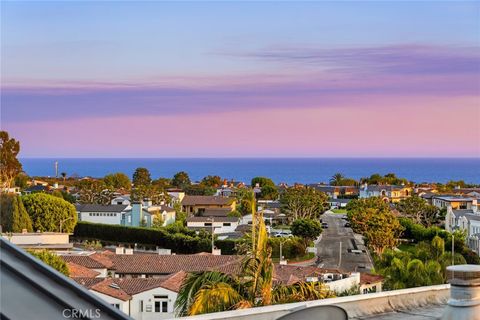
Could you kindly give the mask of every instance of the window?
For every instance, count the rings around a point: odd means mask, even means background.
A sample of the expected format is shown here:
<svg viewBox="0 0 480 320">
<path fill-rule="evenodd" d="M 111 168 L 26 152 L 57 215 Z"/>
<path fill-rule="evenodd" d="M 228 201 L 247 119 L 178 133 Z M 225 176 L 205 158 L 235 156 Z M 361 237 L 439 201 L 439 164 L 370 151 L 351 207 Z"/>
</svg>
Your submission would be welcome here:
<svg viewBox="0 0 480 320">
<path fill-rule="evenodd" d="M 144 311 L 144 307 L 143 300 L 140 300 L 140 312 L 143 312 Z"/>
<path fill-rule="evenodd" d="M 212 226 L 212 223 L 210 222 L 206 222 L 205 221 L 204 226 Z"/>
<path fill-rule="evenodd" d="M 112 306 L 118 309 L 120 309 L 120 304 L 114 303 L 116 304 L 112 304 Z"/>
<path fill-rule="evenodd" d="M 154 312 L 163 313 L 168 313 L 168 296 L 157 296 L 157 295 L 153 298 L 156 299 L 156 300 L 154 304 Z"/>
<path fill-rule="evenodd" d="M 223 226 L 231 226 L 231 223 L 223 223 Z"/>
</svg>

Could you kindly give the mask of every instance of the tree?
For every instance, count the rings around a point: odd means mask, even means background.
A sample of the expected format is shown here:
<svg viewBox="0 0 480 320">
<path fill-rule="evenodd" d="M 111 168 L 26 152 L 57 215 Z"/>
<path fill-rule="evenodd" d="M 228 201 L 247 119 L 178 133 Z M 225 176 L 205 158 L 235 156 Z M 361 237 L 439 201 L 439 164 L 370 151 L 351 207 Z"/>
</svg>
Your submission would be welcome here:
<svg viewBox="0 0 480 320">
<path fill-rule="evenodd" d="M 38 251 L 29 250 L 28 252 L 32 255 L 46 264 L 50 266 L 66 276 L 69 276 L 69 270 L 67 265 L 65 261 L 59 256 L 46 250 L 42 250 Z"/>
<path fill-rule="evenodd" d="M 216 189 L 212 187 L 202 184 L 193 184 L 191 185 L 186 185 L 183 189 L 187 195 L 203 195 L 208 196 L 215 195 L 216 191 Z"/>
<path fill-rule="evenodd" d="M 148 186 L 150 185 L 152 181 L 149 170 L 145 168 L 141 167 L 140 167 L 135 170 L 135 171 L 133 175 L 133 185 L 136 187 L 144 186 Z"/>
<path fill-rule="evenodd" d="M 403 229 L 398 219 L 391 211 L 388 204 L 378 197 L 372 197 L 364 199 L 353 199 L 347 206 L 347 215 L 354 231 L 363 235 L 367 243 L 376 253 L 381 254 L 387 248 L 396 248 L 397 240 Z"/>
<path fill-rule="evenodd" d="M 293 221 L 299 218 L 317 219 L 326 210 L 328 197 L 323 193 L 312 188 L 306 187 L 292 187 L 283 192 L 280 198 L 282 208 Z"/>
<path fill-rule="evenodd" d="M 188 174 L 186 172 L 182 171 L 175 174 L 171 182 L 172 186 L 183 189 L 190 185 L 191 183 L 191 181 Z"/>
<path fill-rule="evenodd" d="M 103 179 L 108 189 L 118 190 L 122 189 L 125 190 L 129 190 L 131 189 L 131 185 L 132 183 L 128 177 L 128 176 L 123 173 L 115 173 L 107 175 L 103 178 Z"/>
<path fill-rule="evenodd" d="M 264 177 L 254 177 L 251 181 L 251 186 L 254 187 L 255 187 L 258 183 L 259 187 L 270 186 L 275 186 L 275 183 L 270 178 Z"/>
<path fill-rule="evenodd" d="M 0 183 L 1 187 L 7 188 L 11 187 L 15 178 L 18 174 L 22 172 L 22 166 L 17 157 L 20 150 L 20 143 L 14 139 L 9 137 L 8 132 L 4 131 L 0 131 Z"/>
<path fill-rule="evenodd" d="M 305 219 L 297 219 L 292 223 L 291 227 L 291 231 L 294 236 L 297 236 L 303 239 L 305 247 L 308 247 L 310 241 L 314 240 L 314 239 L 318 238 L 322 231 L 321 223 L 317 220 Z"/>
<path fill-rule="evenodd" d="M 277 199 L 279 194 L 278 189 L 274 186 L 268 185 L 264 185 L 266 186 L 261 187 L 261 192 L 259 196 L 260 199 L 271 200 L 275 200 Z"/>
<path fill-rule="evenodd" d="M 94 203 L 104 205 L 110 204 L 112 199 L 115 197 L 114 192 L 108 188 L 103 180 L 93 180 L 90 179 L 86 180 L 79 180 L 76 184 L 80 196 L 79 201 L 81 203 L 92 204 Z"/>
<path fill-rule="evenodd" d="M 61 172 L 61 176 L 62 176 L 64 182 L 65 182 L 67 174 L 66 172 Z"/>
<path fill-rule="evenodd" d="M 152 181 L 152 185 L 156 186 L 159 189 L 164 190 L 170 187 L 171 185 L 171 179 L 165 178 L 160 178 Z"/>
<path fill-rule="evenodd" d="M 420 197 L 415 195 L 399 201 L 396 205 L 397 210 L 404 216 L 412 219 L 415 223 L 425 225 L 423 226 L 429 227 L 437 221 L 439 210 L 436 206 L 430 205 Z"/>
<path fill-rule="evenodd" d="M 25 173 L 21 172 L 16 176 L 14 180 L 14 184 L 15 186 L 20 188 L 23 189 L 27 187 L 27 184 L 29 180 L 29 178 Z"/>
<path fill-rule="evenodd" d="M 345 176 L 344 175 L 340 173 L 337 173 L 333 175 L 330 180 L 330 185 L 335 186 L 339 186 L 343 185 L 342 183 L 345 178 Z"/>
<path fill-rule="evenodd" d="M 208 175 L 202 179 L 201 184 L 205 185 L 206 186 L 216 188 L 222 185 L 223 183 L 223 182 L 220 176 L 214 176 Z"/>
<path fill-rule="evenodd" d="M 2 227 L 3 231 L 20 233 L 25 229 L 29 232 L 33 232 L 32 222 L 29 215 L 25 209 L 20 197 L 16 195 L 0 194 L 0 224 Z"/>
<path fill-rule="evenodd" d="M 25 208 L 32 220 L 33 227 L 36 231 L 47 232 L 60 232 L 58 231 L 72 233 L 77 222 L 77 213 L 75 207 L 70 203 L 64 200 L 48 194 L 40 193 L 36 193 L 23 196 L 21 198 L 24 204 Z"/>
</svg>

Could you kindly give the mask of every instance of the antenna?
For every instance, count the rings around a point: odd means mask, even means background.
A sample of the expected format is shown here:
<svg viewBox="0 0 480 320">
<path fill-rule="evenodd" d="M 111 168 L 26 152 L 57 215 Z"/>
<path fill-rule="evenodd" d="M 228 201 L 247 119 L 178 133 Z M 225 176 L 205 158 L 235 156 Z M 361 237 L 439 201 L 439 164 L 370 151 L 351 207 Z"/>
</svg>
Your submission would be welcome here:
<svg viewBox="0 0 480 320">
<path fill-rule="evenodd" d="M 54 165 L 55 167 L 55 177 L 58 178 L 58 161 L 55 161 Z"/>
</svg>

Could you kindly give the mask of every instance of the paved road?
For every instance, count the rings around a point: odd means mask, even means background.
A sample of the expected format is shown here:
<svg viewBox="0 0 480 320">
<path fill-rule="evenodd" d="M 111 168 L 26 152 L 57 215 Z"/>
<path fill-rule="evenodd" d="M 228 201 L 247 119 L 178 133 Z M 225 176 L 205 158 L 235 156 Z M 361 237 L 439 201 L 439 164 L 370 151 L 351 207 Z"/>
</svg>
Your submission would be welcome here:
<svg viewBox="0 0 480 320">
<path fill-rule="evenodd" d="M 361 236 L 353 233 L 352 229 L 344 227 L 346 220 L 343 220 L 344 215 L 331 213 L 327 211 L 322 217 L 323 222 L 327 222 L 329 227 L 323 230 L 322 238 L 317 244 L 317 254 L 319 258 L 319 267 L 328 268 L 338 268 L 347 271 L 369 271 L 373 266 L 370 257 L 367 252 Z M 351 249 L 364 251 L 360 253 L 351 252 Z M 340 242 L 341 244 L 341 265 L 339 265 L 340 255 Z"/>
</svg>

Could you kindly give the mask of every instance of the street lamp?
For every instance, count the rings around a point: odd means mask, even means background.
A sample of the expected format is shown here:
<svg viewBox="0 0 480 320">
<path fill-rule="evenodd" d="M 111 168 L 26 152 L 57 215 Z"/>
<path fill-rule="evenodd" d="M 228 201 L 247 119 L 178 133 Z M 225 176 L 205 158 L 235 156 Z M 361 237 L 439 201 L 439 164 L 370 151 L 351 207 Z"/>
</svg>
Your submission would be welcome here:
<svg viewBox="0 0 480 320">
<path fill-rule="evenodd" d="M 210 217 L 212 218 L 208 218 L 207 221 L 211 221 L 211 242 L 212 252 L 212 256 L 214 253 L 214 217 Z"/>
<path fill-rule="evenodd" d="M 73 219 L 73 217 L 71 217 L 61 220 L 60 221 L 60 226 L 59 230 L 60 228 L 60 233 L 62 233 L 62 229 L 63 223 L 69 220 Z"/>
<path fill-rule="evenodd" d="M 281 264 L 283 260 L 282 249 L 283 243 L 288 239 L 281 238 L 280 243 L 280 253 L 279 251 L 280 256 L 279 263 Z"/>
</svg>

